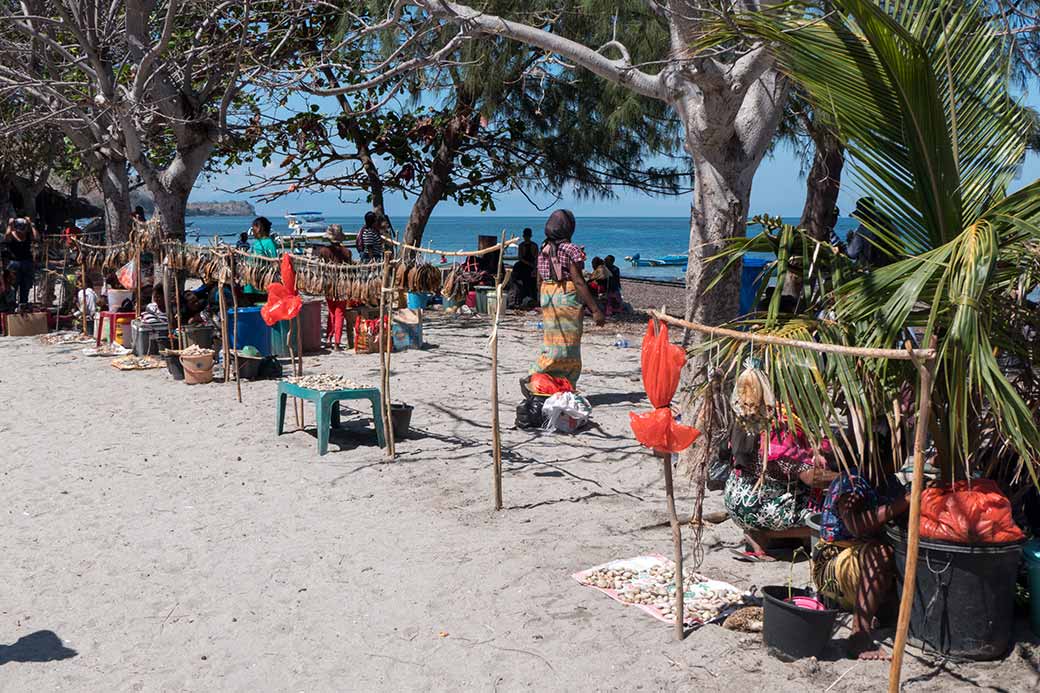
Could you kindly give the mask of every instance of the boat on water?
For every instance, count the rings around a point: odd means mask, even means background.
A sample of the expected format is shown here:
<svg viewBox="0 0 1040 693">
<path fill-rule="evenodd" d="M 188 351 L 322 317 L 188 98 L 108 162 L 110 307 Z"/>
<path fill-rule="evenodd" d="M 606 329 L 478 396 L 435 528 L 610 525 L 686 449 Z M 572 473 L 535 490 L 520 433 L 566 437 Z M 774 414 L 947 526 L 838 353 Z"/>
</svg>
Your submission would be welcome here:
<svg viewBox="0 0 1040 693">
<path fill-rule="evenodd" d="M 663 267 L 667 266 L 674 267 L 685 267 L 688 263 L 688 256 L 684 254 L 667 255 L 656 258 L 651 258 L 643 259 L 638 253 L 631 256 L 626 256 L 625 260 L 636 267 Z"/>
<path fill-rule="evenodd" d="M 298 212 L 290 212 L 285 215 L 289 232 L 276 238 L 279 243 L 293 245 L 318 245 L 327 243 L 324 236 L 328 223 L 322 213 L 313 211 L 300 211 Z M 356 232 L 344 230 L 344 244 L 353 245 L 357 236 Z"/>
</svg>

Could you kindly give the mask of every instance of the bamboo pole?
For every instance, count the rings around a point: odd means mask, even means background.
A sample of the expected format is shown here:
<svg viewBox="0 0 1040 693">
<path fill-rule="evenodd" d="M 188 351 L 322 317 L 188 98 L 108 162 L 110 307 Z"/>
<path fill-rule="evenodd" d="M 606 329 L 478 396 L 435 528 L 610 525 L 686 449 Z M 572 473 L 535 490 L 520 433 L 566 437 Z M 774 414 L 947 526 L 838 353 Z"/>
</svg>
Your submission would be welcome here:
<svg viewBox="0 0 1040 693">
<path fill-rule="evenodd" d="M 919 372 L 919 410 L 915 429 L 914 462 L 908 524 L 907 546 L 903 588 L 889 674 L 889 693 L 899 693 L 901 670 L 914 598 L 920 536 L 921 495 L 924 481 L 924 452 L 931 413 L 931 398 L 934 364 L 934 357 L 923 360 L 913 360 Z M 936 338 L 932 337 L 930 348 L 934 354 L 936 344 Z"/>
<path fill-rule="evenodd" d="M 182 327 L 182 319 L 179 282 L 179 278 L 175 272 L 173 283 L 173 288 L 175 299 L 175 304 L 178 341 L 180 348 L 185 348 L 185 336 Z M 167 311 L 169 311 L 170 305 L 169 297 L 166 296 Z"/>
<path fill-rule="evenodd" d="M 229 337 L 227 327 L 227 314 L 226 299 L 223 290 L 224 286 L 223 282 L 218 281 L 218 302 L 220 313 L 220 319 L 221 339 L 223 356 L 224 384 L 230 383 L 230 358 Z"/>
<path fill-rule="evenodd" d="M 503 301 L 502 291 L 504 251 L 506 246 L 505 237 L 505 230 L 501 234 L 501 241 L 496 273 L 496 310 L 494 318 L 490 345 L 491 351 L 491 394 L 493 450 L 494 488 L 494 504 L 495 510 L 501 510 L 503 506 L 501 442 L 498 379 L 498 330 Z"/>
<path fill-rule="evenodd" d="M 80 250 L 82 290 L 83 299 L 81 310 L 81 316 L 82 328 L 84 336 L 88 336 L 87 319 L 87 272 L 85 255 L 81 247 Z"/>
<path fill-rule="evenodd" d="M 303 357 L 302 334 L 302 313 L 295 319 L 297 328 L 296 333 L 296 340 L 298 356 L 298 365 L 296 369 L 296 374 L 298 377 L 303 375 Z M 300 417 L 301 429 L 305 427 L 305 404 L 302 400 L 300 403 Z"/>
<path fill-rule="evenodd" d="M 731 338 L 740 341 L 791 347 L 822 353 L 828 353 L 865 358 L 879 358 L 908 361 L 933 359 L 936 353 L 935 349 L 922 349 L 910 350 L 866 348 L 795 340 L 752 332 L 745 332 L 719 327 L 713 327 L 671 317 L 660 311 L 650 310 L 650 315 L 658 320 L 711 336 L 719 336 Z"/>
<path fill-rule="evenodd" d="M 136 299 L 135 306 L 136 318 L 140 319 L 141 313 L 142 286 L 141 265 L 141 251 L 139 246 L 136 251 L 134 260 L 135 266 L 135 281 Z"/>
<path fill-rule="evenodd" d="M 429 248 L 424 248 L 403 243 L 387 236 L 382 236 L 383 240 L 401 248 L 432 255 L 440 255 L 450 257 L 477 257 L 489 254 L 496 251 L 519 243 L 521 239 L 517 237 L 505 241 L 503 233 L 503 241 L 498 245 L 475 251 L 445 251 Z"/>
<path fill-rule="evenodd" d="M 392 339 L 392 315 L 395 293 L 392 286 L 392 272 L 391 263 L 393 256 L 392 251 L 384 251 L 384 271 L 381 294 L 380 335 L 381 358 L 384 362 L 384 393 L 383 402 L 384 410 L 383 414 L 388 456 L 391 461 L 395 460 L 396 450 L 396 444 L 392 422 L 392 404 L 390 390 Z"/>
<path fill-rule="evenodd" d="M 683 640 L 685 636 L 684 615 L 683 551 L 682 547 L 681 526 L 675 508 L 671 455 L 667 453 L 662 460 L 664 472 L 667 508 L 673 541 L 674 578 L 676 591 L 675 600 L 675 622 L 674 627 L 676 640 Z"/>
<path fill-rule="evenodd" d="M 237 398 L 239 403 L 242 403 L 241 384 L 241 378 L 237 375 L 241 372 L 239 366 L 239 353 L 238 315 L 239 311 L 235 277 L 236 263 L 233 254 L 229 260 L 230 274 L 230 282 L 232 286 L 232 295 L 234 312 L 233 319 L 233 330 L 235 337 L 234 364 Z"/>
<path fill-rule="evenodd" d="M 286 339 L 290 357 L 290 363 L 292 367 L 293 375 L 298 376 L 296 355 L 293 342 L 293 336 L 295 320 L 290 319 Z M 303 424 L 301 413 L 302 401 L 297 397 L 293 397 L 294 416 L 296 422 L 297 430 L 302 430 Z"/>
</svg>

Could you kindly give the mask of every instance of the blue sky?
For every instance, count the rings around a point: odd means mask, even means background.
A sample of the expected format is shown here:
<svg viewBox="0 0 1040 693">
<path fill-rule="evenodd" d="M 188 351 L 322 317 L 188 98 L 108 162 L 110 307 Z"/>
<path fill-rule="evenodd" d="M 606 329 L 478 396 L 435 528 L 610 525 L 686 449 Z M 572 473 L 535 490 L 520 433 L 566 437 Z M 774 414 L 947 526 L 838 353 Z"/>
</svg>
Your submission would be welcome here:
<svg viewBox="0 0 1040 693">
<path fill-rule="evenodd" d="M 805 178 L 801 173 L 801 165 L 795 152 L 785 147 L 763 162 L 755 178 L 749 216 L 762 213 L 783 216 L 800 216 L 805 194 Z M 557 206 L 569 207 L 579 216 L 632 217 L 688 217 L 692 195 L 673 197 L 653 197 L 634 191 L 621 190 L 615 200 L 581 200 L 565 196 Z M 333 216 L 361 216 L 368 207 L 355 191 L 345 191 L 342 202 L 335 192 L 301 193 L 286 197 L 272 204 L 256 204 L 257 211 L 268 216 L 280 216 L 290 210 L 312 209 Z M 208 180 L 200 180 L 192 195 L 192 201 L 246 199 L 245 195 L 221 192 L 243 186 L 248 180 L 243 169 Z M 543 216 L 544 212 L 535 207 L 520 192 L 502 195 L 496 202 L 498 216 Z M 1029 154 L 1015 187 L 1040 179 L 1040 156 Z M 434 216 L 477 216 L 481 214 L 479 208 L 462 208 L 446 201 L 438 206 Z M 854 201 L 859 195 L 850 175 L 844 177 L 845 188 L 839 200 L 843 215 L 854 208 Z M 388 213 L 394 218 L 407 218 L 412 202 L 396 196 L 388 199 Z M 1033 96 L 1026 101 L 1034 108 L 1040 108 L 1040 98 Z M 543 207 L 552 203 L 552 199 L 543 198 L 536 201 Z"/>
</svg>

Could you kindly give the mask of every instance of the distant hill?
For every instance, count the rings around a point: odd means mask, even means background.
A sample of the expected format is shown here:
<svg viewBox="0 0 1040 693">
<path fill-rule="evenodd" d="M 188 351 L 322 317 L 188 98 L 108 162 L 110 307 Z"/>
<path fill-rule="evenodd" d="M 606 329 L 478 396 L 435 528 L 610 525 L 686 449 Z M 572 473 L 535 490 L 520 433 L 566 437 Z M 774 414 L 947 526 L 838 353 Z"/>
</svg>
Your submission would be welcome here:
<svg viewBox="0 0 1040 693">
<path fill-rule="evenodd" d="M 253 207 L 249 202 L 243 201 L 224 201 L 222 202 L 189 202 L 187 206 L 187 216 L 255 216 L 255 211 Z"/>
</svg>

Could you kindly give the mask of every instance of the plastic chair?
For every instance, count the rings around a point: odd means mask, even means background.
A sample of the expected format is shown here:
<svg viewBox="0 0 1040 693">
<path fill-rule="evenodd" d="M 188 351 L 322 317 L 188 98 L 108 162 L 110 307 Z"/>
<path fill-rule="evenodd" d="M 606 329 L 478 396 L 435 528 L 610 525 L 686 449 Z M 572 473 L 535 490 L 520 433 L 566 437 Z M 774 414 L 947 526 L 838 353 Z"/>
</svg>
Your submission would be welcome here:
<svg viewBox="0 0 1040 693">
<path fill-rule="evenodd" d="M 109 319 L 109 343 L 115 343 L 115 333 L 116 321 L 120 318 L 125 318 L 132 319 L 136 318 L 136 313 L 130 312 L 103 311 L 98 314 L 99 326 L 97 330 L 96 343 L 96 347 L 100 347 L 101 341 L 101 336 L 104 329 L 105 318 Z"/>
<path fill-rule="evenodd" d="M 324 456 L 328 450 L 328 444 L 331 428 L 340 426 L 340 401 L 368 399 L 373 406 L 373 420 L 376 430 L 378 445 L 384 448 L 386 444 L 384 430 L 382 398 L 378 388 L 366 388 L 323 391 L 306 388 L 290 383 L 282 381 L 278 383 L 276 407 L 276 435 L 282 435 L 284 428 L 284 421 L 287 399 L 290 396 L 315 403 L 316 412 L 319 456 Z"/>
</svg>

